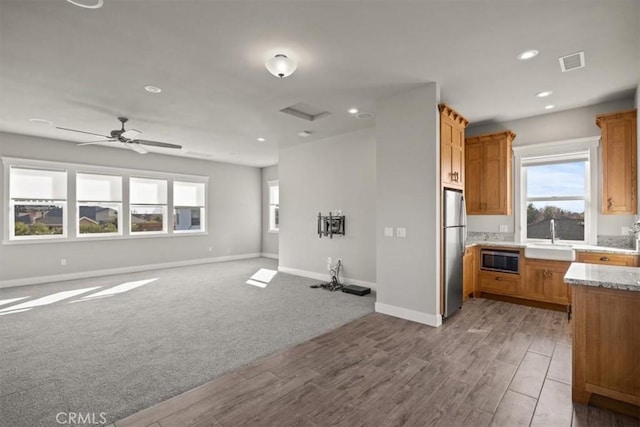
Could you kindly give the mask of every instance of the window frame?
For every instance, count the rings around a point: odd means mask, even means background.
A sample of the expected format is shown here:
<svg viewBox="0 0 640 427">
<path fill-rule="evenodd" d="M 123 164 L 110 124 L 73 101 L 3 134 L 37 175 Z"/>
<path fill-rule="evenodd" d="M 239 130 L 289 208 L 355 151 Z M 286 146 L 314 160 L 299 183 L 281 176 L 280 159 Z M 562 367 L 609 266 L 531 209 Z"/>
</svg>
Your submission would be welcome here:
<svg viewBox="0 0 640 427">
<path fill-rule="evenodd" d="M 173 215 L 169 215 L 173 210 L 173 197 L 172 192 L 174 180 L 186 182 L 202 182 L 205 186 L 205 217 L 201 217 L 201 223 L 208 224 L 209 204 L 208 189 L 208 176 L 112 167 L 94 165 L 29 159 L 1 156 L 4 182 L 2 188 L 3 212 L 2 219 L 4 226 L 2 238 L 2 245 L 7 245 L 84 242 L 88 241 L 157 238 L 196 236 L 207 235 L 206 226 L 204 231 L 185 233 L 173 233 Z M 59 170 L 66 170 L 66 180 L 67 196 L 66 205 L 63 210 L 63 223 L 66 235 L 52 235 L 22 236 L 18 239 L 10 239 L 10 230 L 14 230 L 15 224 L 13 217 L 13 206 L 10 202 L 10 169 L 12 167 Z M 96 233 L 80 235 L 78 231 L 78 214 L 79 204 L 77 198 L 77 173 L 82 173 L 104 175 L 113 175 L 122 177 L 122 207 L 121 218 L 119 228 L 123 231 L 120 235 Z M 166 233 L 149 232 L 136 234 L 130 234 L 130 206 L 129 181 L 130 177 L 137 177 L 167 180 L 167 198 Z"/>
<path fill-rule="evenodd" d="M 169 223 L 170 219 L 168 214 L 169 210 L 169 180 L 167 179 L 155 177 L 143 176 L 137 174 L 129 177 L 128 183 L 129 189 L 129 196 L 128 200 L 129 212 L 129 225 L 128 232 L 130 236 L 135 237 L 142 235 L 148 235 L 169 234 Z M 132 202 L 131 197 L 132 180 L 136 180 L 134 179 L 159 181 L 164 184 L 164 189 L 165 203 L 136 203 Z M 133 216 L 134 206 L 141 208 L 161 208 L 163 217 L 162 226 L 162 230 L 154 231 L 134 231 L 132 218 Z"/>
<path fill-rule="evenodd" d="M 67 238 L 69 233 L 68 216 L 69 197 L 68 182 L 69 172 L 67 168 L 35 163 L 37 164 L 5 164 L 4 170 L 5 196 L 6 205 L 8 209 L 5 213 L 7 218 L 3 241 L 9 241 L 14 243 L 40 241 L 60 241 Z M 57 172 L 63 172 L 65 175 L 65 199 L 60 199 L 55 198 L 35 200 L 11 198 L 10 180 L 12 168 Z M 15 235 L 15 207 L 20 205 L 27 206 L 54 206 L 62 208 L 62 234 L 31 235 Z"/>
<path fill-rule="evenodd" d="M 97 173 L 93 171 L 88 172 L 83 170 L 76 170 L 75 175 L 76 199 L 75 203 L 76 221 L 76 237 L 79 239 L 97 239 L 118 236 L 122 236 L 124 232 L 123 204 L 124 194 L 123 188 L 124 186 L 124 176 L 116 174 Z M 121 194 L 120 201 L 92 201 L 80 200 L 78 196 L 78 174 L 89 175 L 95 175 L 108 176 L 120 178 L 120 192 Z M 92 205 L 115 205 L 117 212 L 117 232 L 105 233 L 80 233 L 80 210 L 81 206 L 90 206 Z"/>
<path fill-rule="evenodd" d="M 279 180 L 271 180 L 267 182 L 268 194 L 267 198 L 268 216 L 267 220 L 268 222 L 268 233 L 279 233 Z M 276 204 L 272 203 L 271 196 L 271 190 L 274 186 L 278 188 L 278 203 Z M 276 210 L 278 211 L 278 222 L 277 227 L 275 223 Z"/>
<path fill-rule="evenodd" d="M 173 179 L 171 184 L 172 188 L 172 201 L 175 202 L 175 187 L 175 183 L 199 184 L 203 185 L 203 198 L 204 196 L 203 204 L 199 206 L 193 205 L 195 206 L 176 205 L 175 203 L 172 205 L 172 229 L 174 234 L 201 234 L 207 231 L 206 217 L 207 205 L 207 182 L 188 180 Z M 200 228 L 196 230 L 176 230 L 177 219 L 176 210 L 182 208 L 189 208 L 191 209 L 200 208 Z"/>
<path fill-rule="evenodd" d="M 584 241 L 569 240 L 564 242 L 571 244 L 582 244 L 595 245 L 597 240 L 598 166 L 598 149 L 600 136 L 590 137 L 513 147 L 515 167 L 515 183 L 514 212 L 516 241 L 523 243 L 549 243 L 550 239 L 527 239 L 527 205 L 529 201 L 527 197 L 527 178 L 523 167 L 539 164 L 564 163 L 578 160 L 586 162 L 585 171 L 585 189 L 584 200 L 585 204 L 584 217 L 584 224 L 585 228 Z M 571 196 L 559 196 L 553 200 L 561 201 L 570 200 Z"/>
</svg>

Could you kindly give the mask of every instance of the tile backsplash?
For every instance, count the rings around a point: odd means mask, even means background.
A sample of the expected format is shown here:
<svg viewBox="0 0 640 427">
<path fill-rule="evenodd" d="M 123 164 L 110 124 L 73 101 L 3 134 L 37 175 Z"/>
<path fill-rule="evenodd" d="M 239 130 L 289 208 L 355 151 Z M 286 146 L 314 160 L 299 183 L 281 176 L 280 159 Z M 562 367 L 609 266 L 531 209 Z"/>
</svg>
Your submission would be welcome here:
<svg viewBox="0 0 640 427">
<path fill-rule="evenodd" d="M 597 245 L 600 246 L 617 248 L 628 249 L 635 249 L 635 237 L 630 235 L 631 236 L 613 235 L 597 235 Z"/>
<path fill-rule="evenodd" d="M 472 243 L 486 241 L 496 241 L 511 242 L 515 241 L 515 233 L 503 232 L 468 232 L 467 238 L 469 243 Z"/>
</svg>

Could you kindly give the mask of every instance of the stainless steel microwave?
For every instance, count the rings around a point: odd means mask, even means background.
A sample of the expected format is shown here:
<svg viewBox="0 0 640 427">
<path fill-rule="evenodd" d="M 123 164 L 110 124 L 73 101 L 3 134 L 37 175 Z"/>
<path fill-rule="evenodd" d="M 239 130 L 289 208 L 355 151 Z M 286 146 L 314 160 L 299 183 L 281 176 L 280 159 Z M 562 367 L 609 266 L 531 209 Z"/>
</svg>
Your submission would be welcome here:
<svg viewBox="0 0 640 427">
<path fill-rule="evenodd" d="M 519 251 L 492 250 L 482 249 L 480 253 L 481 255 L 481 261 L 480 266 L 481 270 L 493 271 L 516 274 L 519 273 Z"/>
</svg>

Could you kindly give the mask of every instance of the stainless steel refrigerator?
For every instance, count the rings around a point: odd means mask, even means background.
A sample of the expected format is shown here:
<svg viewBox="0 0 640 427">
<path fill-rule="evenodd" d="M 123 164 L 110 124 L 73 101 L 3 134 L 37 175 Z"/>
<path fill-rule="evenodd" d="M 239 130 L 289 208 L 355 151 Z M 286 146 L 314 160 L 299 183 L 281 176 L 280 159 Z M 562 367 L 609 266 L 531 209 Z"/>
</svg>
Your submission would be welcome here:
<svg viewBox="0 0 640 427">
<path fill-rule="evenodd" d="M 463 257 L 465 252 L 467 231 L 466 226 L 466 211 L 464 198 L 462 192 L 453 190 L 445 189 L 443 200 L 443 260 L 444 282 L 444 311 L 443 316 L 445 319 L 451 316 L 462 306 L 463 288 Z"/>
</svg>

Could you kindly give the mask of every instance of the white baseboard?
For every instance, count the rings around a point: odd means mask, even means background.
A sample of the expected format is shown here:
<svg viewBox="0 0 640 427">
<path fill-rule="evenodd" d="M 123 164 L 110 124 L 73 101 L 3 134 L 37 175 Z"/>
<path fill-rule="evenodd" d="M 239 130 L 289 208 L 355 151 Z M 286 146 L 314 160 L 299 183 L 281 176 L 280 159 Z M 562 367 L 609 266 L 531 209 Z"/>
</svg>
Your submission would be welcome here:
<svg viewBox="0 0 640 427">
<path fill-rule="evenodd" d="M 263 252 L 259 255 L 262 257 L 274 259 L 279 259 L 279 254 L 269 253 Z"/>
<path fill-rule="evenodd" d="M 442 325 L 442 315 L 434 315 L 404 308 L 378 302 L 375 302 L 375 309 L 376 312 L 424 324 L 431 326 L 437 327 Z"/>
<path fill-rule="evenodd" d="M 0 288 L 4 288 L 47 283 L 71 280 L 119 274 L 123 274 L 143 271 L 187 266 L 228 261 L 256 258 L 260 257 L 261 253 L 248 253 L 250 254 L 235 255 L 218 257 L 179 261 L 156 264 L 152 264 L 124 267 L 80 272 L 64 274 L 33 277 L 0 281 Z"/>
<path fill-rule="evenodd" d="M 279 266 L 278 271 L 285 273 L 291 274 L 314 279 L 323 281 L 328 282 L 331 278 L 330 274 L 326 273 L 321 273 L 310 271 L 291 268 L 287 267 Z M 375 291 L 376 287 L 376 283 L 352 278 L 345 277 L 341 280 L 348 284 L 352 284 L 360 286 L 368 287 Z"/>
</svg>

